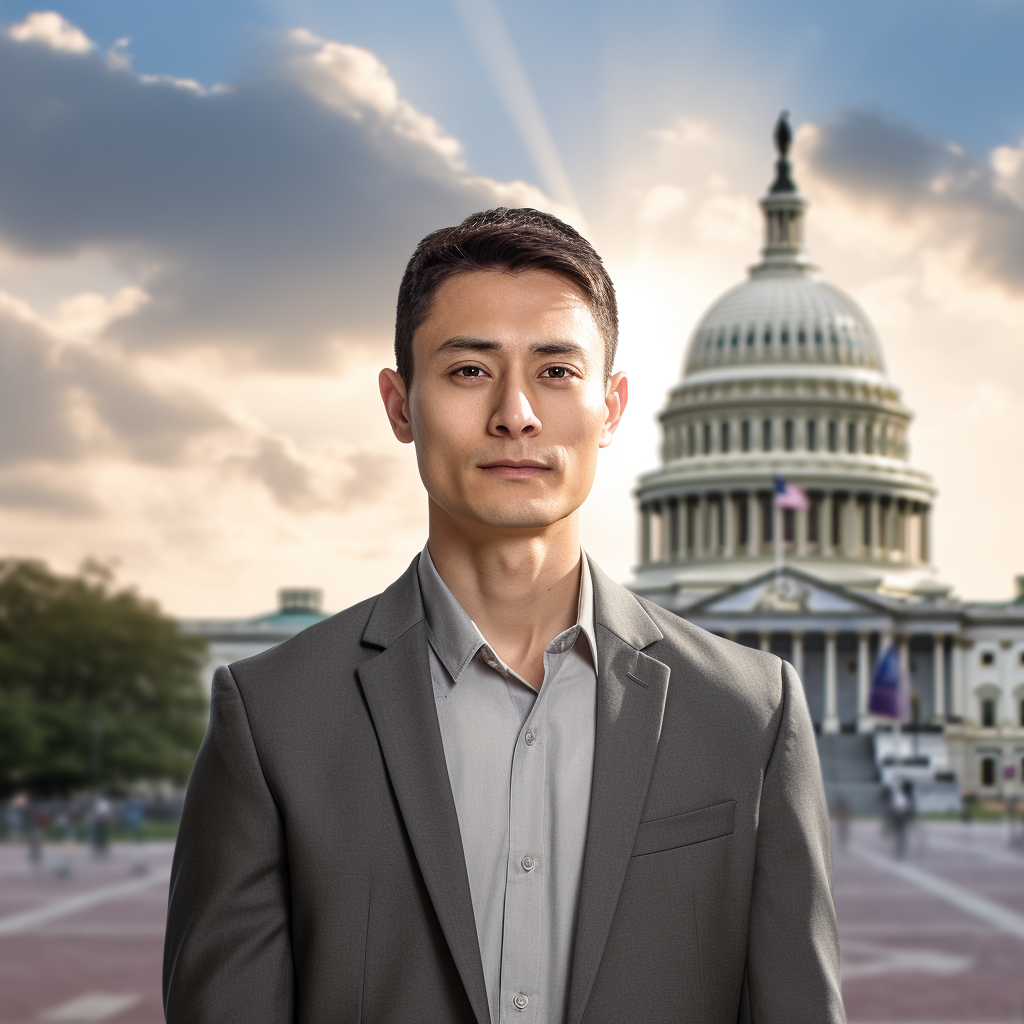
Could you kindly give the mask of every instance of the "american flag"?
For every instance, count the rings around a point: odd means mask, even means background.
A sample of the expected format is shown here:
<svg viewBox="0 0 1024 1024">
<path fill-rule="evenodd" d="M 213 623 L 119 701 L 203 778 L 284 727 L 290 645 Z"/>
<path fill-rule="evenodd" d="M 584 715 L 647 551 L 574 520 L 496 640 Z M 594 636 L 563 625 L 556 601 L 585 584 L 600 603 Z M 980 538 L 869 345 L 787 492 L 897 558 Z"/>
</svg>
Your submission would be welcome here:
<svg viewBox="0 0 1024 1024">
<path fill-rule="evenodd" d="M 783 509 L 791 509 L 805 511 L 809 510 L 810 503 L 806 492 L 796 484 L 787 481 L 780 476 L 774 476 L 774 503 L 776 507 Z"/>
</svg>

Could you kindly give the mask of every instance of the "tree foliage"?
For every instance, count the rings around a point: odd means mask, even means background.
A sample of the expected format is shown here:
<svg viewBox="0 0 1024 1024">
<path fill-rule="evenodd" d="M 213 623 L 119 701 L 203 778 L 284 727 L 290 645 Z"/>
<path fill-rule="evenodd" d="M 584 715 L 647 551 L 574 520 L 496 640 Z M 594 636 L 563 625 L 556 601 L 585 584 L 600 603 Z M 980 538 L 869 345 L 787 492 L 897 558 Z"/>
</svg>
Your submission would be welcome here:
<svg viewBox="0 0 1024 1024">
<path fill-rule="evenodd" d="M 77 576 L 60 576 L 37 561 L 0 560 L 0 790 L 24 787 L 41 794 L 69 792 L 91 786 L 98 748 L 100 777 L 106 786 L 143 779 L 185 781 L 205 729 L 208 707 L 200 676 L 206 643 L 182 634 L 174 620 L 131 590 L 116 589 L 109 569 L 88 563 Z"/>
</svg>

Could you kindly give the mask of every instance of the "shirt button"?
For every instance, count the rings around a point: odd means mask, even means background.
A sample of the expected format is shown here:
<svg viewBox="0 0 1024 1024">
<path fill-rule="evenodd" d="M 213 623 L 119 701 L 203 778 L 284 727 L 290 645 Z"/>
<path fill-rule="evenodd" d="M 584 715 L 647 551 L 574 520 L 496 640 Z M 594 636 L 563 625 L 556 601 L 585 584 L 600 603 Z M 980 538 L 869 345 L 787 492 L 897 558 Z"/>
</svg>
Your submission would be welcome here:
<svg viewBox="0 0 1024 1024">
<path fill-rule="evenodd" d="M 524 870 L 528 872 L 532 870 L 535 866 L 535 862 L 533 858 L 527 855 L 522 858 L 521 863 Z"/>
<path fill-rule="evenodd" d="M 528 729 L 525 734 L 525 741 L 527 745 L 533 745 L 536 739 L 536 734 L 530 729 Z"/>
<path fill-rule="evenodd" d="M 516 1009 L 523 1010 L 527 1007 L 529 1000 L 527 996 L 522 993 L 518 993 L 513 998 L 512 1002 Z"/>
</svg>

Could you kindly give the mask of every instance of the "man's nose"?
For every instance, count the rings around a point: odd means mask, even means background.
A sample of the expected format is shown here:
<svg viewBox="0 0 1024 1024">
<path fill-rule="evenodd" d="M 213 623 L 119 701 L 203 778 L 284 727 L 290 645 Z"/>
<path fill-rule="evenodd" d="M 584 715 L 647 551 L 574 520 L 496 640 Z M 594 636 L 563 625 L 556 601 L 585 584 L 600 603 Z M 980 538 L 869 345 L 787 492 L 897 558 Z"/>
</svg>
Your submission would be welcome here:
<svg viewBox="0 0 1024 1024">
<path fill-rule="evenodd" d="M 517 438 L 537 436 L 541 430 L 541 421 L 534 411 L 523 387 L 517 382 L 509 381 L 501 391 L 499 403 L 494 410 L 488 425 L 488 430 L 492 435 Z"/>
</svg>

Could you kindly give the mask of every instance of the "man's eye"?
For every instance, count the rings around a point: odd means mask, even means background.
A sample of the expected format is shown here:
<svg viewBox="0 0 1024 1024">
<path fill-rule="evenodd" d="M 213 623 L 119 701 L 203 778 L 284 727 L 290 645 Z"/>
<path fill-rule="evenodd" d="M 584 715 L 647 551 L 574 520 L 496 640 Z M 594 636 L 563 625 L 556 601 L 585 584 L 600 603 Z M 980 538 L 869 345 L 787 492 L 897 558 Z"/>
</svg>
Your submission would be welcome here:
<svg viewBox="0 0 1024 1024">
<path fill-rule="evenodd" d="M 464 366 L 455 371 L 456 374 L 467 378 L 475 378 L 481 376 L 483 372 L 481 368 L 476 366 Z"/>
<path fill-rule="evenodd" d="M 549 367 L 543 373 L 550 378 L 559 379 L 564 379 L 570 376 L 570 372 L 568 368 L 563 366 L 555 366 Z"/>
</svg>

